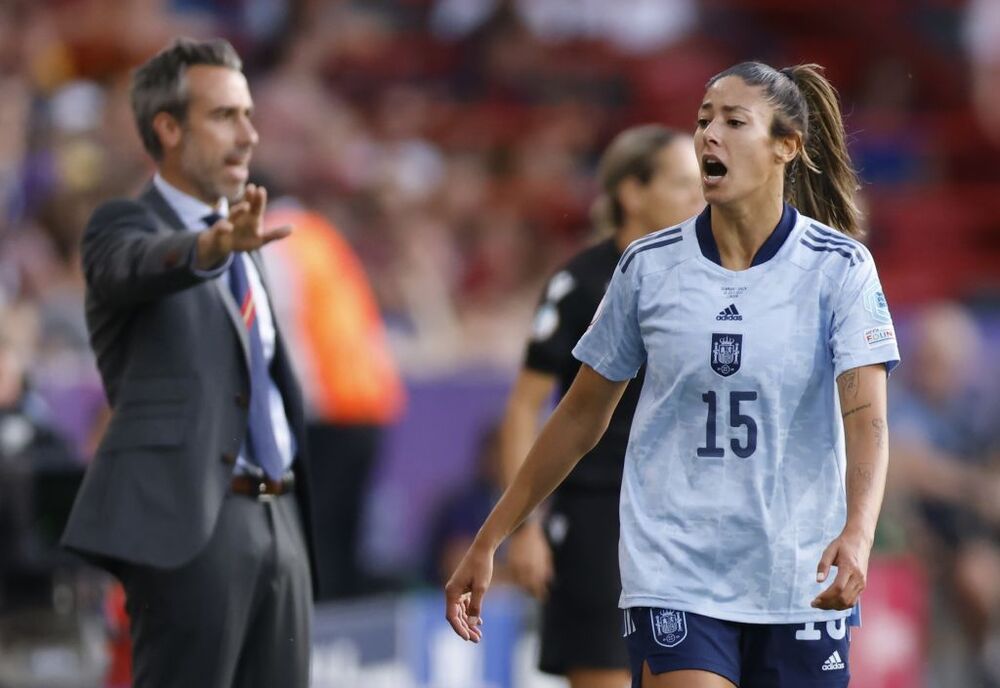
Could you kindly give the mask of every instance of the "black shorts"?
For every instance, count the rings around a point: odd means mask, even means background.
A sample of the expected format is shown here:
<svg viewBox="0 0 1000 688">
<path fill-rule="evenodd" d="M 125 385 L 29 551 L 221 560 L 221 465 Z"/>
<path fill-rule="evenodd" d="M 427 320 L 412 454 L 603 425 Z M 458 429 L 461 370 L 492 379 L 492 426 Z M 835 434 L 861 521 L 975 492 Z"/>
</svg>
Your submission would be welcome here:
<svg viewBox="0 0 1000 688">
<path fill-rule="evenodd" d="M 618 564 L 619 515 L 619 494 L 617 489 L 604 491 L 573 489 L 557 491 L 544 527 L 553 550 L 555 576 L 542 615 L 541 652 L 539 667 L 543 672 L 563 675 L 573 669 L 629 669 L 629 659 L 627 647 L 621 633 L 622 612 L 618 607 L 621 588 Z"/>
</svg>

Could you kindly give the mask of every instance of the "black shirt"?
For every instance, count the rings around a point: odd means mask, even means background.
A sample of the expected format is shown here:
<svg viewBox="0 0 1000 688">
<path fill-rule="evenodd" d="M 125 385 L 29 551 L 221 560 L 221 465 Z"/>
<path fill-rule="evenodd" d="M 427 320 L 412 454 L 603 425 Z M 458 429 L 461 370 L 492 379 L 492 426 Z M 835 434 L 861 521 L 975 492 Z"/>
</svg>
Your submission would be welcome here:
<svg viewBox="0 0 1000 688">
<path fill-rule="evenodd" d="M 572 349 L 591 323 L 621 255 L 613 239 L 609 239 L 580 252 L 550 279 L 540 300 L 524 362 L 525 368 L 558 377 L 560 398 L 565 394 L 579 370 L 580 364 L 572 355 Z M 618 491 L 620 487 L 625 453 L 633 416 L 641 390 L 644 373 L 644 367 L 629 384 L 611 419 L 608 429 L 594 449 L 584 456 L 563 483 L 564 487 L 598 488 Z"/>
</svg>

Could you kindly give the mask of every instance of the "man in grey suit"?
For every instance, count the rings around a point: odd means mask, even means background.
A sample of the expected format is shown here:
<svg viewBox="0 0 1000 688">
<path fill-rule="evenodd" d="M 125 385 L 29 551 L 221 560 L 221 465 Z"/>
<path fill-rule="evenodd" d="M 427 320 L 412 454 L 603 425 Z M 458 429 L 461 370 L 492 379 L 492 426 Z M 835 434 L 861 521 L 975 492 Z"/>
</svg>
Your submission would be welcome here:
<svg viewBox="0 0 1000 688">
<path fill-rule="evenodd" d="M 95 210 L 83 238 L 87 323 L 113 416 L 82 485 L 64 535 L 64 544 L 111 570 L 123 582 L 132 629 L 135 687 L 307 687 L 312 599 L 308 537 L 302 401 L 282 339 L 272 316 L 258 249 L 289 234 L 290 228 L 263 229 L 266 190 L 247 184 L 249 161 L 258 136 L 251 122 L 252 102 L 240 59 L 228 42 L 180 39 L 141 66 L 134 75 L 130 95 L 143 144 L 156 161 L 157 175 L 137 200 L 113 200 Z"/>
</svg>

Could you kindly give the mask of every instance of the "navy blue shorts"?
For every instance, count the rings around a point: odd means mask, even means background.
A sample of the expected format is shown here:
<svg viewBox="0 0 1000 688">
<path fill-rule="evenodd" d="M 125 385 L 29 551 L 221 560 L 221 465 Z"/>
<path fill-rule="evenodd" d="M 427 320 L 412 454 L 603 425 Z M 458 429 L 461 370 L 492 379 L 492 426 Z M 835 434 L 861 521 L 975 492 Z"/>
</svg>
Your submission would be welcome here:
<svg viewBox="0 0 1000 688">
<path fill-rule="evenodd" d="M 624 610 L 624 630 L 629 653 L 634 688 L 640 688 L 644 662 L 653 674 L 682 670 L 703 670 L 721 675 L 741 688 L 831 688 L 848 686 L 850 633 L 848 620 L 792 624 L 755 624 L 726 621 L 686 612 L 644 607 Z"/>
</svg>

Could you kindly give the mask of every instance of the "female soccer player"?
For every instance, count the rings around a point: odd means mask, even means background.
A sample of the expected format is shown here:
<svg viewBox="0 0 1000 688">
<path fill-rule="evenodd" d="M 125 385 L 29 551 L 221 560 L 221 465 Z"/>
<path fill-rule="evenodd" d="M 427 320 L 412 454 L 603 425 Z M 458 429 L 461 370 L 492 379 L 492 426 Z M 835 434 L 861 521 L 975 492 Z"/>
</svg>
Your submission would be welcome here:
<svg viewBox="0 0 1000 688">
<path fill-rule="evenodd" d="M 884 487 L 887 460 L 886 379 L 899 358 L 890 316 L 870 254 L 857 240 L 856 177 L 851 168 L 835 91 L 813 64 L 777 70 L 757 62 L 738 64 L 709 80 L 694 138 L 708 208 L 697 218 L 637 241 L 623 255 L 592 326 L 573 350 L 583 367 L 446 587 L 448 618 L 458 635 L 477 642 L 482 637 L 481 607 L 497 545 L 561 480 L 602 433 L 628 381 L 645 362 L 646 376 L 630 435 L 621 495 L 620 561 L 624 625 L 636 687 L 673 688 L 847 686 L 850 616 L 864 586 L 869 554 Z"/>
<path fill-rule="evenodd" d="M 601 441 L 579 462 L 556 492 L 543 526 L 538 519 L 530 519 L 512 536 L 507 552 L 510 569 L 520 586 L 545 602 L 542 617 L 540 669 L 567 677 L 572 688 L 621 688 L 628 684 L 629 658 L 620 632 L 621 614 L 617 607 L 621 587 L 618 569 L 618 499 L 629 429 L 642 384 L 641 370 L 626 390 Z M 699 167 L 690 136 L 658 125 L 644 125 L 625 130 L 609 145 L 598 166 L 602 191 L 592 214 L 596 225 L 613 231 L 613 235 L 579 253 L 550 279 L 540 301 L 522 369 L 514 383 L 501 429 L 501 453 L 505 483 L 509 483 L 537 435 L 540 415 L 558 384 L 560 395 L 566 392 L 580 367 L 571 350 L 588 327 L 624 250 L 631 242 L 659 229 L 673 226 L 703 209 Z"/>
</svg>

